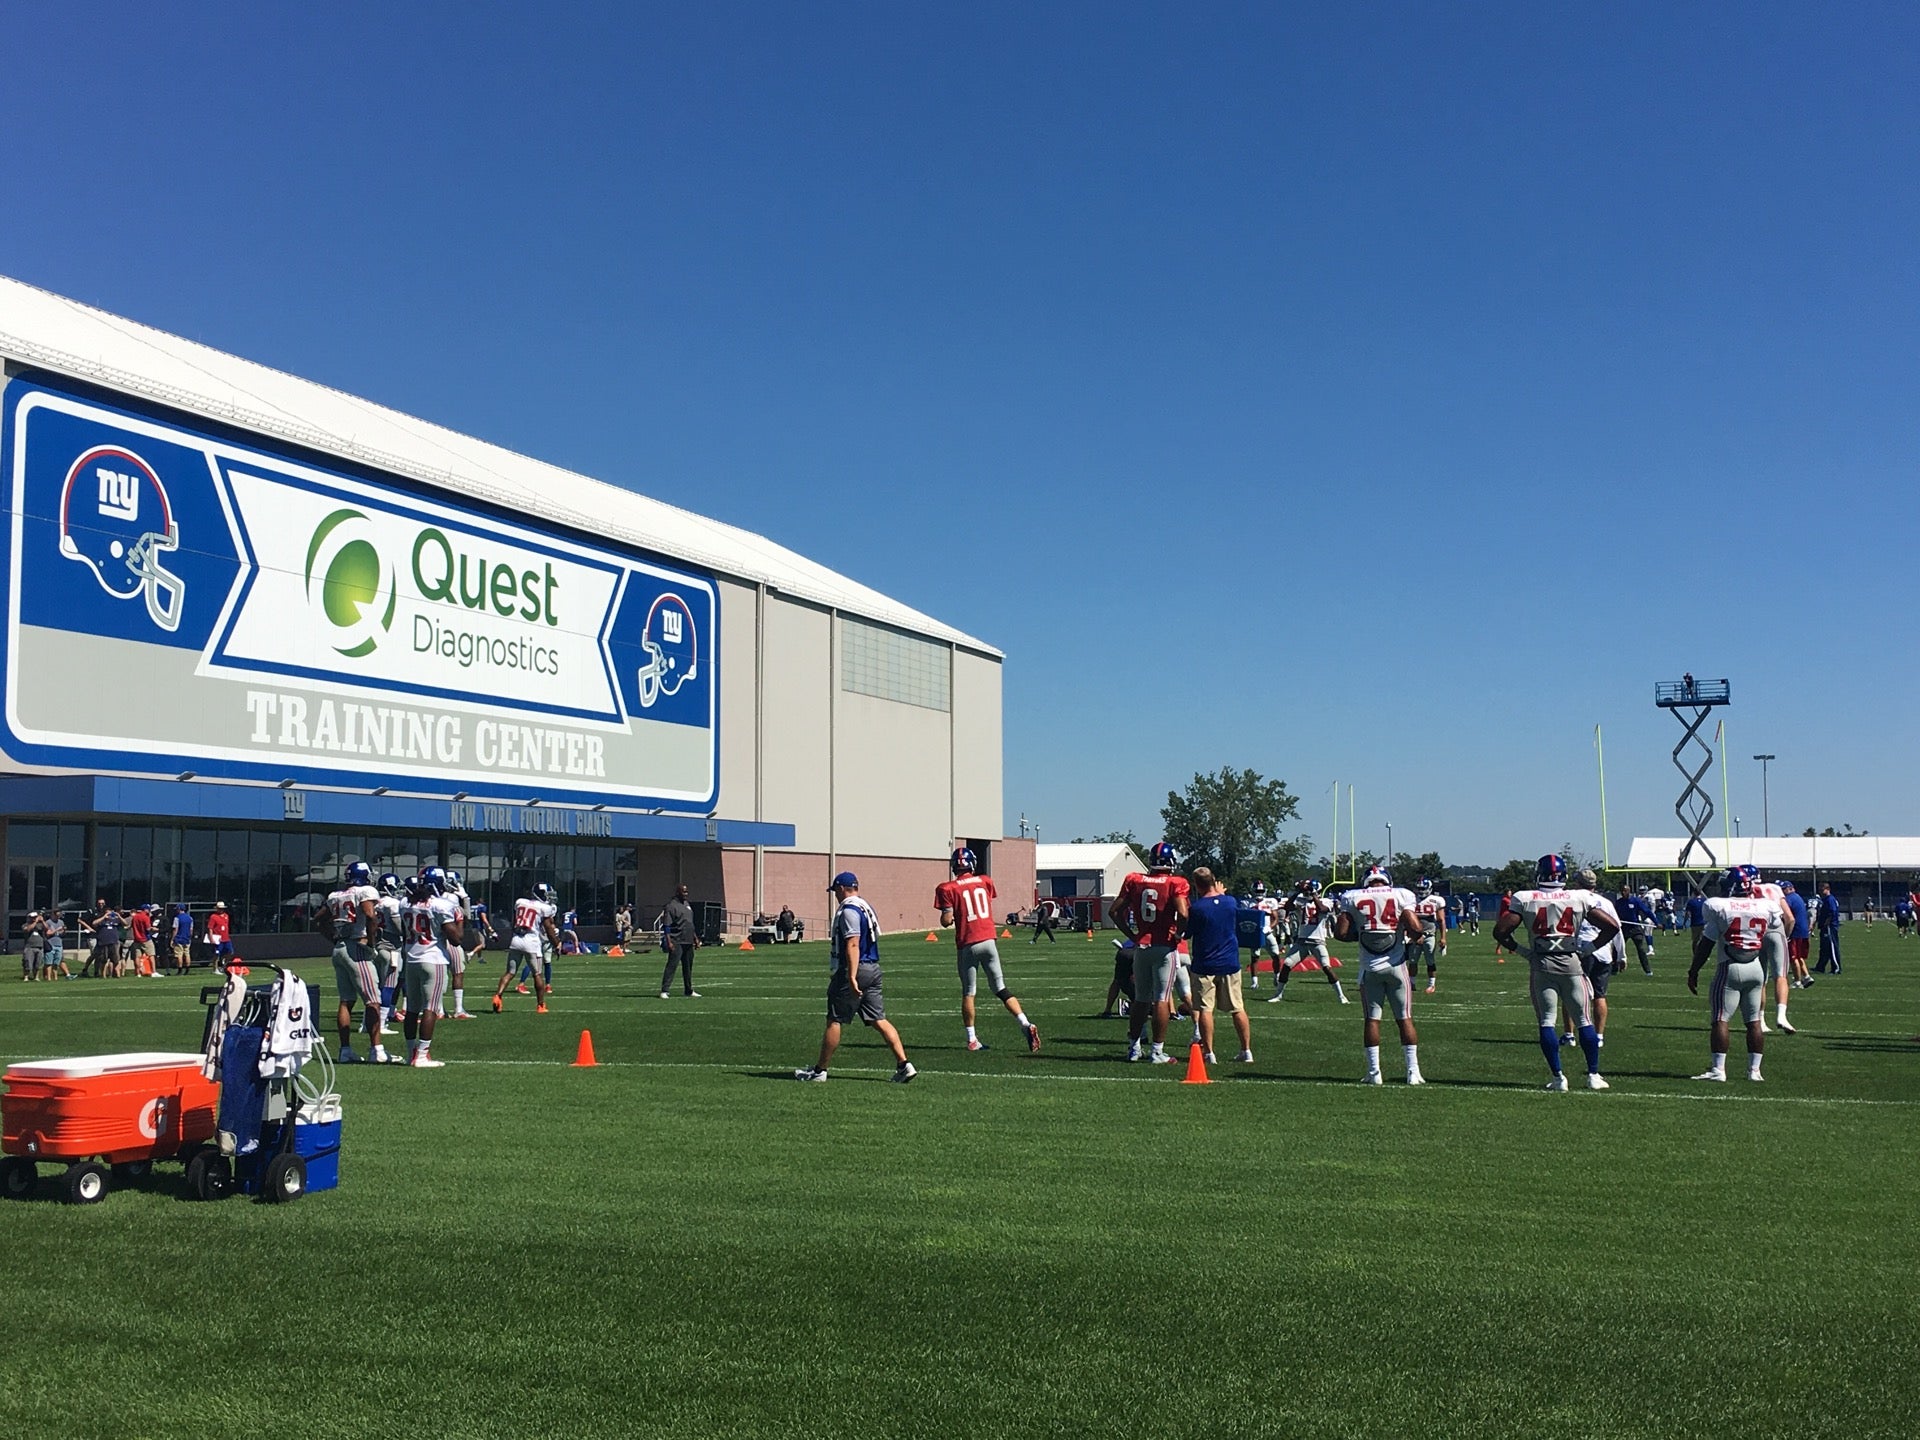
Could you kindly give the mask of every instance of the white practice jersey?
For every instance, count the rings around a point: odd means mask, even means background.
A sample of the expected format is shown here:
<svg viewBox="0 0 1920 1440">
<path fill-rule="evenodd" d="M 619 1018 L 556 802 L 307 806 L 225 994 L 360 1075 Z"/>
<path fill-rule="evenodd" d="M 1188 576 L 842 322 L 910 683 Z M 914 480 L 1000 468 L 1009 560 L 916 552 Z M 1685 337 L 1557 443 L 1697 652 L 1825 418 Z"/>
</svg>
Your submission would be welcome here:
<svg viewBox="0 0 1920 1440">
<path fill-rule="evenodd" d="M 1617 913 L 1598 893 L 1585 889 L 1545 888 L 1517 891 L 1512 896 L 1511 910 L 1522 918 L 1522 927 L 1530 937 L 1532 956 L 1537 959 L 1552 957 L 1575 957 L 1581 953 L 1578 938 L 1581 924 L 1602 905 L 1606 905 L 1606 913 L 1617 921 Z"/>
<path fill-rule="evenodd" d="M 1594 955 L 1594 942 L 1598 939 L 1599 929 L 1593 922 L 1593 916 L 1604 916 L 1619 925 L 1619 917 L 1611 901 L 1603 896 L 1596 895 L 1596 901 L 1576 930 L 1576 952 L 1584 957 Z M 1624 958 L 1624 938 L 1617 933 L 1613 939 L 1601 952 L 1603 958 Z"/>
<path fill-rule="evenodd" d="M 1351 917 L 1364 968 L 1380 968 L 1397 962 L 1403 927 L 1408 915 L 1415 913 L 1418 902 L 1410 891 L 1400 887 L 1373 885 L 1343 892 L 1338 901 L 1339 909 Z"/>
<path fill-rule="evenodd" d="M 1784 929 L 1789 935 L 1793 926 L 1791 911 L 1786 902 L 1784 889 L 1778 884 L 1769 882 L 1756 882 L 1753 887 L 1753 897 L 1764 900 L 1773 905 L 1780 915 Z"/>
<path fill-rule="evenodd" d="M 1417 902 L 1416 912 L 1427 932 L 1437 942 L 1445 934 L 1446 902 L 1444 897 L 1436 893 L 1420 897 Z"/>
<path fill-rule="evenodd" d="M 377 934 L 377 927 L 368 924 L 361 912 L 362 902 L 379 900 L 379 891 L 371 885 L 345 887 L 328 895 L 327 903 L 334 922 L 335 943 L 352 943 L 373 944 Z"/>
<path fill-rule="evenodd" d="M 1713 897 L 1705 901 L 1704 936 L 1716 945 L 1717 958 L 1722 964 L 1760 960 L 1763 943 L 1770 930 L 1778 935 L 1782 928 L 1779 912 L 1772 900 L 1755 897 Z"/>
<path fill-rule="evenodd" d="M 543 948 L 545 941 L 545 924 L 555 916 L 557 909 L 555 903 L 522 897 L 515 902 L 513 936 L 509 946 L 514 950 L 537 953 Z"/>
<path fill-rule="evenodd" d="M 460 915 L 458 903 L 451 895 L 440 895 L 409 905 L 407 913 L 407 959 L 418 964 L 449 964 L 447 931 Z"/>
<path fill-rule="evenodd" d="M 405 922 L 404 918 L 405 902 L 397 896 L 382 896 L 375 902 L 378 926 L 378 944 L 399 950 L 404 943 Z"/>
<path fill-rule="evenodd" d="M 1308 941 L 1322 941 L 1329 938 L 1328 928 L 1337 903 L 1330 897 L 1313 897 L 1299 896 L 1292 902 L 1296 920 L 1296 931 L 1298 938 Z"/>
<path fill-rule="evenodd" d="M 1254 902 L 1254 907 L 1261 912 L 1261 932 L 1264 937 L 1277 933 L 1282 903 L 1271 895 L 1265 896 Z"/>
</svg>

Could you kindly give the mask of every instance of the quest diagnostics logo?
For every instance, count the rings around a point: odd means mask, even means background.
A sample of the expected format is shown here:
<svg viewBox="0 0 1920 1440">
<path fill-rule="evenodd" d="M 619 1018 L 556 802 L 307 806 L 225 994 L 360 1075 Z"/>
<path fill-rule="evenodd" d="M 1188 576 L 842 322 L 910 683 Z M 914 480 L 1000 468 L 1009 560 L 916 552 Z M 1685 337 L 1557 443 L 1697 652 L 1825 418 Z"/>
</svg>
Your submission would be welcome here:
<svg viewBox="0 0 1920 1440">
<path fill-rule="evenodd" d="M 306 552 L 305 581 L 308 600 L 316 603 L 333 629 L 333 648 L 344 657 L 359 658 L 371 654 L 393 626 L 398 600 L 397 578 L 372 537 L 373 524 L 364 512 L 344 507 L 328 514 L 314 530 Z"/>
</svg>

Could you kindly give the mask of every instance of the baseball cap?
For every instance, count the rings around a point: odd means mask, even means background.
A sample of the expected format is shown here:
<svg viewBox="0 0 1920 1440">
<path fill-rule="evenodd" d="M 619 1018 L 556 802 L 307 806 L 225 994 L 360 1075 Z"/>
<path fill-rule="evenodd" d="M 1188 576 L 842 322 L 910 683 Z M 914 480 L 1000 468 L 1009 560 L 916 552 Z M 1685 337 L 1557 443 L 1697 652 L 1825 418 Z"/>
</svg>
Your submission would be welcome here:
<svg viewBox="0 0 1920 1440">
<path fill-rule="evenodd" d="M 857 876 L 851 872 L 841 872 L 832 881 L 827 889 L 846 888 L 857 889 L 859 885 Z"/>
</svg>

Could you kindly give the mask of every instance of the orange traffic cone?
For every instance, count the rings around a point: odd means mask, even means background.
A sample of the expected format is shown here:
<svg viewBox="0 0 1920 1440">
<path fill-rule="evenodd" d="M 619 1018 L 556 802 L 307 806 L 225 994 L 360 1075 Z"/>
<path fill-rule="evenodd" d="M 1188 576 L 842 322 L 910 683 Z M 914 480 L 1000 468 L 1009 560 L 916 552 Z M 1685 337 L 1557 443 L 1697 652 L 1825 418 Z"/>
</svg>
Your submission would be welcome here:
<svg viewBox="0 0 1920 1440">
<path fill-rule="evenodd" d="M 1010 929 L 1003 928 L 1000 932 L 998 938 L 1003 939 L 1012 939 L 1012 933 Z"/>
<path fill-rule="evenodd" d="M 925 941 L 929 943 L 938 943 L 938 937 L 935 932 L 929 931 L 925 937 Z"/>
<path fill-rule="evenodd" d="M 606 955 L 610 958 L 619 957 L 624 957 L 626 953 L 622 946 L 617 944 L 612 946 L 606 951 Z"/>
<path fill-rule="evenodd" d="M 1201 1043 L 1196 1040 L 1190 1049 L 1187 1071 L 1182 1084 L 1205 1085 L 1213 1083 L 1206 1069 L 1205 1053 Z"/>
<path fill-rule="evenodd" d="M 1093 940 L 1094 936 L 1093 930 L 1089 928 L 1085 933 L 1086 939 L 1090 941 Z"/>
<path fill-rule="evenodd" d="M 756 948 L 749 939 L 742 941 L 738 948 L 741 952 L 752 951 Z"/>
<path fill-rule="evenodd" d="M 591 1068 L 597 1066 L 590 1031 L 582 1029 L 576 1057 L 572 1068 Z"/>
</svg>

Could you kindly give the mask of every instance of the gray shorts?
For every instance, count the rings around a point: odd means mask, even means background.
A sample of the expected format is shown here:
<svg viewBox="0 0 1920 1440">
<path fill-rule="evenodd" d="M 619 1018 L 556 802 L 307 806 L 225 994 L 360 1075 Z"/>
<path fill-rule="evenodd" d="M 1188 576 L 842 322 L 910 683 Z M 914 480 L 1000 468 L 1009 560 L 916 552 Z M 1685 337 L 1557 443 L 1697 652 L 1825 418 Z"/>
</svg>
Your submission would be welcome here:
<svg viewBox="0 0 1920 1440">
<path fill-rule="evenodd" d="M 449 965 L 438 962 L 425 962 L 408 959 L 405 965 L 405 987 L 409 1016 L 425 1018 L 442 1008 L 448 976 Z"/>
<path fill-rule="evenodd" d="M 1715 972 L 1709 994 L 1710 1012 L 1721 1023 L 1730 1022 L 1737 1009 L 1745 1022 L 1751 1024 L 1761 1019 L 1766 981 L 1765 965 L 1759 960 L 1733 962 L 1722 960 Z"/>
<path fill-rule="evenodd" d="M 1174 950 L 1172 946 L 1154 945 L 1141 945 L 1134 948 L 1133 954 L 1135 994 L 1133 1003 L 1149 1005 L 1167 1002 L 1171 996 L 1174 966 Z"/>
<path fill-rule="evenodd" d="M 1290 944 L 1291 957 L 1297 960 L 1313 958 L 1324 967 L 1330 958 L 1328 944 L 1325 938 L 1311 939 L 1297 936 Z"/>
<path fill-rule="evenodd" d="M 1389 1012 L 1397 1022 L 1411 1018 L 1412 990 L 1408 969 L 1404 963 L 1397 963 L 1387 967 L 1365 966 L 1360 973 L 1360 987 L 1364 1018 L 1370 1021 L 1380 1021 L 1384 1012 Z"/>
<path fill-rule="evenodd" d="M 1253 949 L 1256 956 L 1264 954 L 1274 959 L 1280 958 L 1282 951 L 1282 945 L 1279 937 L 1276 933 L 1268 932 Z"/>
<path fill-rule="evenodd" d="M 1005 993 L 1007 989 L 996 942 L 990 939 L 968 945 L 960 946 L 958 950 L 957 967 L 963 995 L 972 997 L 976 995 L 978 972 L 984 970 L 990 991 L 997 996 Z"/>
<path fill-rule="evenodd" d="M 1593 1024 L 1593 987 L 1583 970 L 1574 970 L 1571 974 L 1563 964 L 1556 964 L 1551 970 L 1536 960 L 1530 965 L 1529 988 L 1538 1024 L 1544 1028 L 1558 1027 L 1563 1005 L 1567 1023 L 1575 1029 Z M 1579 956 L 1571 957 L 1577 965 L 1581 963 Z"/>
<path fill-rule="evenodd" d="M 855 996 L 853 988 L 842 971 L 837 971 L 830 982 L 827 998 L 827 1017 L 830 1021 L 845 1024 L 857 1017 L 871 1027 L 885 1018 L 881 968 L 876 964 L 864 962 L 858 966 L 859 996 Z"/>
<path fill-rule="evenodd" d="M 332 962 L 340 1004 L 351 1009 L 356 1000 L 365 1007 L 379 1004 L 381 981 L 369 950 L 359 943 L 335 944 L 332 951 Z"/>
<path fill-rule="evenodd" d="M 1419 940 L 1412 942 L 1409 948 L 1412 959 L 1417 962 L 1423 958 L 1430 968 L 1436 965 L 1438 951 L 1436 938 L 1432 932 L 1428 931 Z"/>
<path fill-rule="evenodd" d="M 1789 974 L 1788 949 L 1787 940 L 1784 933 L 1776 934 L 1769 930 L 1763 936 L 1761 956 L 1766 980 L 1784 979 Z"/>
</svg>

